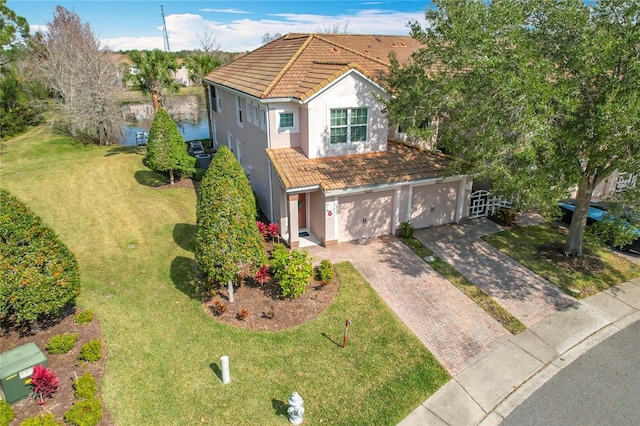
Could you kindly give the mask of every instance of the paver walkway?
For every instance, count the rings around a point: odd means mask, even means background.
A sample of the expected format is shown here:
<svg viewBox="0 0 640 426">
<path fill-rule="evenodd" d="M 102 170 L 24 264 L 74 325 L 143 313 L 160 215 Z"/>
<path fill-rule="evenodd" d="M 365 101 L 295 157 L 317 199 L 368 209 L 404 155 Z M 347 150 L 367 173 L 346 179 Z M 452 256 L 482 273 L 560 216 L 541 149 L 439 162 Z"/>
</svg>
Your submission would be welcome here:
<svg viewBox="0 0 640 426">
<path fill-rule="evenodd" d="M 529 327 L 575 302 L 573 298 L 565 294 L 558 288 L 493 247 L 478 238 L 482 236 L 502 229 L 488 219 L 478 218 L 461 225 L 446 225 L 416 230 L 415 237 L 428 247 L 439 257 L 451 265 L 513 315 Z M 535 218 L 528 218 L 530 222 L 535 222 Z"/>
<path fill-rule="evenodd" d="M 409 328 L 425 345 L 452 376 L 456 376 L 475 361 L 481 358 L 508 340 L 511 336 L 509 332 L 421 259 L 409 248 L 395 237 L 387 236 L 361 242 L 343 243 L 327 248 L 316 246 L 308 248 L 309 253 L 318 260 L 327 259 L 334 263 L 349 261 L 363 276 Z"/>
</svg>

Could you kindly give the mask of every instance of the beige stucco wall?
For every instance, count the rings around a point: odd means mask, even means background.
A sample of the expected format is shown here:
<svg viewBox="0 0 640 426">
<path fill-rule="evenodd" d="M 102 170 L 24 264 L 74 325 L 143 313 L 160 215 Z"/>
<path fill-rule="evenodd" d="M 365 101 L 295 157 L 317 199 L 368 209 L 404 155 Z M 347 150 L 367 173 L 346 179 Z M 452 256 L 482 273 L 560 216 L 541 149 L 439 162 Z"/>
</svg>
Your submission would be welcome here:
<svg viewBox="0 0 640 426">
<path fill-rule="evenodd" d="M 359 73 L 351 72 L 332 85 L 308 102 L 307 107 L 309 119 L 307 129 L 308 147 L 306 152 L 309 158 L 313 158 L 385 151 L 387 146 L 388 126 L 386 115 L 382 111 L 383 107 L 375 96 L 385 94 Z M 368 141 L 359 143 L 330 144 L 330 109 L 357 108 L 360 107 L 368 107 Z"/>
<path fill-rule="evenodd" d="M 290 102 L 283 102 L 281 103 L 269 103 L 269 129 L 271 141 L 271 148 L 299 147 L 302 133 L 301 130 L 301 117 L 300 119 L 301 109 L 298 103 Z M 294 123 L 295 127 L 292 129 L 279 129 L 279 114 L 282 112 L 294 114 Z"/>
</svg>

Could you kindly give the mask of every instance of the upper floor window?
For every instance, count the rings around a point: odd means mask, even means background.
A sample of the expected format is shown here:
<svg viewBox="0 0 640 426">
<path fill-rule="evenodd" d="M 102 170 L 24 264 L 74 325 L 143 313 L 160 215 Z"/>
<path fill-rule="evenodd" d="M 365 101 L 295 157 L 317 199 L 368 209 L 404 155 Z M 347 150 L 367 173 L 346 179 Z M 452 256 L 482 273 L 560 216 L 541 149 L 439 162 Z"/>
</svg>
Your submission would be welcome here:
<svg viewBox="0 0 640 426">
<path fill-rule="evenodd" d="M 282 129 L 289 128 L 293 128 L 294 126 L 294 115 L 291 111 L 287 113 L 280 113 L 279 116 L 280 121 L 279 122 L 279 127 Z"/>
<path fill-rule="evenodd" d="M 330 142 L 333 144 L 340 143 L 363 142 L 367 142 L 368 126 L 368 108 L 349 108 L 347 109 L 332 109 L 330 113 Z"/>
<path fill-rule="evenodd" d="M 242 98 L 238 96 L 237 99 L 237 123 L 241 128 L 243 125 L 243 102 Z"/>
<path fill-rule="evenodd" d="M 261 107 L 260 112 L 260 127 L 264 130 L 266 131 L 267 129 L 267 110 L 265 107 Z"/>
<path fill-rule="evenodd" d="M 253 106 L 253 123 L 255 126 L 259 126 L 259 109 L 258 105 L 254 103 Z"/>
<path fill-rule="evenodd" d="M 247 116 L 246 114 L 247 120 L 250 124 L 252 121 L 252 106 L 250 101 L 248 99 L 246 102 Z"/>
<path fill-rule="evenodd" d="M 210 104 L 212 111 L 217 112 L 218 112 L 218 97 L 217 88 L 214 86 L 209 86 L 210 88 L 209 92 L 210 94 Z"/>
</svg>

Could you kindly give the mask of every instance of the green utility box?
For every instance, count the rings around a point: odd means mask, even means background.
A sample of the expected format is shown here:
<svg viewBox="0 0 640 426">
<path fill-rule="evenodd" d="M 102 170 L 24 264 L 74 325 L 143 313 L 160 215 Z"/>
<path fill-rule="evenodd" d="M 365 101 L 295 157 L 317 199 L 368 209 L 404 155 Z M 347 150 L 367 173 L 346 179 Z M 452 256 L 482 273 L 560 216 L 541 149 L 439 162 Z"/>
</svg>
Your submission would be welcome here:
<svg viewBox="0 0 640 426">
<path fill-rule="evenodd" d="M 11 404 L 27 397 L 32 392 L 31 379 L 33 372 L 33 367 L 42 364 L 48 368 L 48 363 L 45 356 L 35 343 L 28 343 L 1 354 L 0 355 L 0 398 Z"/>
</svg>

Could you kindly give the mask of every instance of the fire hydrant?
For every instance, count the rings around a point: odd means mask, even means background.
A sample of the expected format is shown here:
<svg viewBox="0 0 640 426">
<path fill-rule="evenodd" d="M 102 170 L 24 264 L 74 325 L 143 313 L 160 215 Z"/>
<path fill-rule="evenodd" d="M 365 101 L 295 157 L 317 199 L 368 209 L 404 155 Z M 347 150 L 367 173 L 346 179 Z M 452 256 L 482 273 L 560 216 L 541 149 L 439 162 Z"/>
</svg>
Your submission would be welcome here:
<svg viewBox="0 0 640 426">
<path fill-rule="evenodd" d="M 289 419 L 290 423 L 294 425 L 298 425 L 302 423 L 303 419 L 304 407 L 304 401 L 297 392 L 293 392 L 288 400 L 289 408 L 286 410 L 289 415 Z"/>
</svg>

